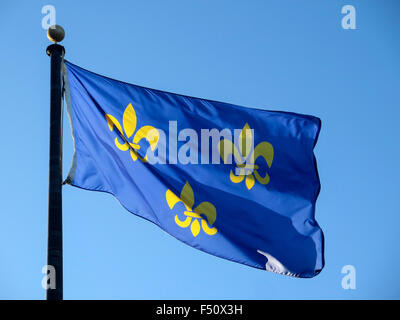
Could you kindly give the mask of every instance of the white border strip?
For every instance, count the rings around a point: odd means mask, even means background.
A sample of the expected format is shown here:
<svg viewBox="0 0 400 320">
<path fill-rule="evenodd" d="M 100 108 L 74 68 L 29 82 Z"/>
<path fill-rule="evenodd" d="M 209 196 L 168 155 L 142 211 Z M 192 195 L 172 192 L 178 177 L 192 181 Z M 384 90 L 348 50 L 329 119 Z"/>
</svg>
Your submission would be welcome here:
<svg viewBox="0 0 400 320">
<path fill-rule="evenodd" d="M 64 86 L 64 98 L 66 102 L 67 109 L 67 113 L 69 118 L 70 125 L 73 142 L 74 154 L 73 153 L 72 163 L 67 177 L 63 183 L 63 184 L 67 184 L 72 185 L 74 178 L 76 170 L 77 163 L 76 158 L 76 146 L 72 117 L 72 105 L 70 91 L 68 76 L 68 72 L 64 62 L 64 60 L 63 59 L 62 66 L 62 71 Z"/>
</svg>

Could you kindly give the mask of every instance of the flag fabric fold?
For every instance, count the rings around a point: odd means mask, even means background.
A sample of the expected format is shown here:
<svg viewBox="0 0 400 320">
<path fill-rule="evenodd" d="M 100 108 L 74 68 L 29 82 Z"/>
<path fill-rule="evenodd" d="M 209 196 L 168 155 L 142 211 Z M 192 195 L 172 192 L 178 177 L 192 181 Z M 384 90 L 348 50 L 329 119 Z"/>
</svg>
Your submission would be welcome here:
<svg viewBox="0 0 400 320">
<path fill-rule="evenodd" d="M 313 277 L 321 271 L 324 265 L 323 233 L 315 219 L 315 207 L 320 188 L 320 184 L 313 150 L 317 141 L 321 125 L 317 117 L 292 113 L 261 110 L 155 90 L 111 79 L 91 72 L 66 61 L 63 67 L 66 104 L 72 128 L 75 151 L 72 165 L 65 183 L 88 190 L 101 191 L 114 195 L 127 210 L 154 223 L 174 237 L 191 246 L 216 256 L 257 268 L 295 277 Z"/>
</svg>

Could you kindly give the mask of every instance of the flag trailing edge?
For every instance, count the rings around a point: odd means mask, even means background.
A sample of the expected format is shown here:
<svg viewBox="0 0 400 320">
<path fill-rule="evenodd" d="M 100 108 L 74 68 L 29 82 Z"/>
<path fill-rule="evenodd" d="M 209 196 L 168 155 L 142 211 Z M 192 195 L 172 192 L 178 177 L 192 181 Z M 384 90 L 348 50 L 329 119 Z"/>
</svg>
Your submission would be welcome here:
<svg viewBox="0 0 400 320">
<path fill-rule="evenodd" d="M 88 71 L 65 60 L 63 69 L 67 110 L 70 120 L 74 146 L 73 162 L 65 183 L 88 190 L 101 191 L 113 194 L 128 211 L 152 222 L 177 239 L 191 246 L 216 256 L 257 268 L 295 277 L 309 278 L 318 274 L 324 267 L 324 235 L 315 219 L 315 205 L 320 189 L 320 184 L 313 150 L 318 139 L 321 123 L 317 117 L 286 112 L 269 111 L 249 108 L 146 88 L 112 79 Z"/>
</svg>

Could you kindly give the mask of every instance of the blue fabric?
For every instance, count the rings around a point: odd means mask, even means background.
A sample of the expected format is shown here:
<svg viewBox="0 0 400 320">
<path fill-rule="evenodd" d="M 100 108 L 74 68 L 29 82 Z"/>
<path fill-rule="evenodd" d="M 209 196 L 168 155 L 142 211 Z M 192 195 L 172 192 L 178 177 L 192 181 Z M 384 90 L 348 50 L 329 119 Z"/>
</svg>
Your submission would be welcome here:
<svg viewBox="0 0 400 320">
<path fill-rule="evenodd" d="M 154 223 L 171 235 L 191 246 L 217 256 L 254 267 L 296 277 L 312 277 L 318 274 L 324 266 L 323 245 L 323 233 L 315 219 L 315 206 L 320 186 L 313 150 L 320 130 L 320 119 L 312 116 L 247 108 L 225 103 L 190 97 L 132 85 L 95 74 L 66 61 L 66 98 L 74 136 L 75 152 L 72 166 L 65 183 L 89 190 L 108 192 L 116 197 L 127 210 Z M 237 175 L 235 169 L 240 168 L 240 157 L 234 157 L 233 163 L 224 163 L 221 155 L 221 164 L 200 164 L 201 155 L 196 153 L 199 164 L 169 163 L 173 146 L 169 145 L 170 134 L 169 121 L 176 121 L 177 131 L 187 128 L 193 129 L 198 135 L 200 148 L 201 129 L 242 129 L 247 124 L 253 131 L 254 146 L 264 153 L 253 161 L 256 169 L 248 171 L 245 176 Z M 166 164 L 142 160 L 146 155 L 158 155 L 163 144 L 166 149 Z M 166 133 L 166 145 L 159 136 L 155 147 L 150 143 L 154 141 L 146 135 L 150 127 Z M 178 153 L 182 146 L 195 145 L 178 140 L 176 148 Z M 232 141 L 240 154 L 240 147 Z"/>
</svg>

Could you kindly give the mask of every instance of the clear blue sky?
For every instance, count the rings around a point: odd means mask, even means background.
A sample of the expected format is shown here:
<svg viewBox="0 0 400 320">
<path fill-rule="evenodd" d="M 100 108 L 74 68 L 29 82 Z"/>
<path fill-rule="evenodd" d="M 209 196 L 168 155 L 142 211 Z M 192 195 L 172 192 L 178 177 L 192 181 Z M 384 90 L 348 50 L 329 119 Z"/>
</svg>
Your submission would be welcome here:
<svg viewBox="0 0 400 320">
<path fill-rule="evenodd" d="M 49 120 L 49 59 L 45 53 L 48 41 L 41 25 L 43 5 L 52 4 L 56 7 L 57 22 L 66 29 L 66 59 L 85 68 L 113 78 L 149 87 L 252 107 L 311 114 L 321 118 L 323 125 L 316 151 L 322 187 L 317 204 L 317 219 L 324 231 L 326 240 L 326 268 L 314 279 L 295 279 L 251 268 L 212 256 L 192 248 L 176 240 L 151 223 L 129 213 L 111 195 L 81 190 L 67 185 L 64 189 L 64 297 L 69 299 L 325 299 L 400 298 L 399 202 L 400 154 L 399 148 L 400 84 L 399 0 L 302 1 L 288 0 L 238 1 L 184 0 L 134 1 L 8 1 L 0 3 L 1 70 L 0 75 L 1 126 L 0 295 L 0 299 L 44 299 L 45 293 L 41 286 L 42 266 L 46 264 Z M 347 4 L 354 5 L 357 11 L 357 30 L 344 30 L 341 26 L 341 7 Z M 343 290 L 341 268 L 349 263 L 357 268 L 356 290 Z M 64 177 L 71 163 L 72 145 L 69 124 L 65 115 L 64 128 Z"/>
</svg>

